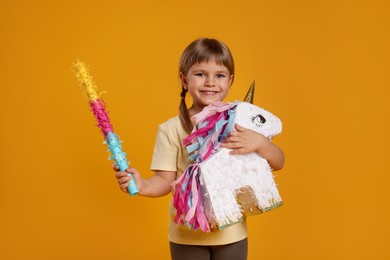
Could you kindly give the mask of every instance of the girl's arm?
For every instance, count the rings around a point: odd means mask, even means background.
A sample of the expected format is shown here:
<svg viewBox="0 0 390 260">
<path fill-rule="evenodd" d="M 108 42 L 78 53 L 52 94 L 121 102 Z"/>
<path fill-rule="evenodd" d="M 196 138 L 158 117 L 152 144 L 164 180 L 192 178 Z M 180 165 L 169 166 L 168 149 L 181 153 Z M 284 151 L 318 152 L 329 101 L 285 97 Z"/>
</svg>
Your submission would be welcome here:
<svg viewBox="0 0 390 260">
<path fill-rule="evenodd" d="M 149 197 L 158 197 L 166 195 L 171 192 L 171 183 L 175 180 L 176 176 L 176 172 L 172 171 L 155 171 L 155 175 L 147 179 L 142 178 L 137 169 L 130 167 L 124 172 L 117 172 L 116 177 L 120 186 L 120 189 L 126 193 L 127 193 L 127 188 L 132 177 L 128 176 L 128 172 L 132 174 L 139 190 L 139 195 Z M 118 170 L 117 166 L 113 170 Z"/>
<path fill-rule="evenodd" d="M 240 126 L 236 124 L 234 128 L 238 131 L 232 131 L 222 144 L 222 147 L 227 148 L 234 149 L 230 153 L 235 155 L 256 152 L 260 155 L 267 160 L 273 170 L 279 170 L 283 168 L 285 159 L 283 151 L 276 145 L 272 143 L 269 139 L 262 135 L 256 132 L 246 128 Z"/>
</svg>

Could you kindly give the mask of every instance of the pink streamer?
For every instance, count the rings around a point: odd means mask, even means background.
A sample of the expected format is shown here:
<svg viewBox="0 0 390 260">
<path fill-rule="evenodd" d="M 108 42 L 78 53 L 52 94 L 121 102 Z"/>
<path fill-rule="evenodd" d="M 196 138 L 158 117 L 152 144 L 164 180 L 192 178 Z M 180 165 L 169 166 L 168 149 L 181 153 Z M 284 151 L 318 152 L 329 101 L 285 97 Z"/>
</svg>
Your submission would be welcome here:
<svg viewBox="0 0 390 260">
<path fill-rule="evenodd" d="M 175 181 L 175 185 L 177 185 L 180 190 L 176 190 L 174 198 L 174 207 L 178 210 L 174 220 L 176 224 L 177 223 L 191 227 L 195 230 L 200 229 L 204 232 L 210 232 L 211 230 L 204 211 L 203 203 L 203 199 L 201 195 L 200 188 L 200 184 L 199 180 L 200 174 L 198 165 L 193 165 L 187 168 L 187 169 L 179 179 Z"/>
<path fill-rule="evenodd" d="M 207 126 L 192 132 L 188 137 L 183 140 L 183 144 L 186 146 L 196 139 L 197 137 L 202 136 L 207 136 L 208 132 L 212 129 L 213 129 L 216 123 L 222 118 L 223 114 L 224 113 L 220 113 L 218 114 L 214 114 L 209 117 L 204 121 L 208 121 L 208 122 Z"/>
<path fill-rule="evenodd" d="M 218 101 L 211 104 L 204 108 L 203 109 L 201 112 L 193 116 L 192 118 L 195 122 L 197 124 L 203 121 L 210 116 L 211 116 L 219 112 L 222 112 L 227 110 L 231 108 L 232 106 L 232 104 L 226 103 L 220 102 L 222 101 Z"/>
</svg>

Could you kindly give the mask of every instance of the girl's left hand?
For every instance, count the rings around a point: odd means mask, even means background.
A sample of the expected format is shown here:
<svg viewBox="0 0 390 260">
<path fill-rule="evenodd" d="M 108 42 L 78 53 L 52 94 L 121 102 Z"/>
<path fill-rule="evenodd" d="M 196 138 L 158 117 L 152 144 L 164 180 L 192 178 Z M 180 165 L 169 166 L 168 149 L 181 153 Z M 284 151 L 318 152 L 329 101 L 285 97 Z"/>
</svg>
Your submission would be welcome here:
<svg viewBox="0 0 390 260">
<path fill-rule="evenodd" d="M 237 123 L 235 126 L 236 131 L 232 131 L 222 143 L 222 147 L 232 149 L 230 154 L 235 155 L 247 154 L 249 153 L 256 152 L 260 154 L 262 147 L 267 146 L 270 142 L 270 140 L 264 136 L 254 131 L 240 126 Z"/>
</svg>

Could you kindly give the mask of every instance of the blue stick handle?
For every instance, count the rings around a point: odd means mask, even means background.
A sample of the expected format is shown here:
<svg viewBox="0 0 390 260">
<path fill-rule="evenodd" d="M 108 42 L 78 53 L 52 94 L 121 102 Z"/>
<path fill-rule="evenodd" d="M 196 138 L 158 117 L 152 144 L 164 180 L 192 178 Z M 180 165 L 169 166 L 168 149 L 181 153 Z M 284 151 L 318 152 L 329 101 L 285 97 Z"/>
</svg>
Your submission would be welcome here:
<svg viewBox="0 0 390 260">
<path fill-rule="evenodd" d="M 112 154 L 111 159 L 115 159 L 115 164 L 118 166 L 120 171 L 125 171 L 128 167 L 127 161 L 126 159 L 126 155 L 122 150 L 121 144 L 118 140 L 117 135 L 111 132 L 108 132 L 106 139 L 107 143 Z M 130 179 L 130 184 L 127 189 L 129 194 L 133 196 L 137 195 L 139 192 L 138 188 L 134 180 L 134 178 Z M 127 175 L 132 176 L 130 173 Z"/>
<path fill-rule="evenodd" d="M 132 196 L 137 195 L 139 192 L 138 188 L 134 180 L 134 178 L 133 177 L 130 181 L 130 185 L 127 187 L 128 193 Z M 117 163 L 119 167 L 120 171 L 125 171 L 128 167 L 128 166 L 125 159 L 125 161 L 120 163 L 117 162 Z M 128 176 L 132 176 L 132 174 L 128 173 Z"/>
</svg>

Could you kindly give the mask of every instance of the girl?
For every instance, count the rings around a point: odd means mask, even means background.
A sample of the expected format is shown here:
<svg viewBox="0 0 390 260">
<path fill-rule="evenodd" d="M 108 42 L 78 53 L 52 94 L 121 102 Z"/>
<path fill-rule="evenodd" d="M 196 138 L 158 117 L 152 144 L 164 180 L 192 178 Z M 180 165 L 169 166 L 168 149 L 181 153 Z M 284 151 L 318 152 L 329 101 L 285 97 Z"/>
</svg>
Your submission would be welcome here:
<svg viewBox="0 0 390 260">
<path fill-rule="evenodd" d="M 138 171 L 134 168 L 130 168 L 123 172 L 117 172 L 116 177 L 122 191 L 126 193 L 130 178 L 126 173 L 132 173 L 139 190 L 139 195 L 151 197 L 163 196 L 171 192 L 171 183 L 177 179 L 185 170 L 190 163 L 188 154 L 182 144 L 182 140 L 192 131 L 193 126 L 190 117 L 198 113 L 206 106 L 216 101 L 222 101 L 227 95 L 234 78 L 234 62 L 229 48 L 223 43 L 215 39 L 202 38 L 194 41 L 184 50 L 180 60 L 179 75 L 182 85 L 180 109 L 180 115 L 174 117 L 159 126 L 153 156 L 151 169 L 155 172 L 155 175 L 147 179 L 142 178 Z M 221 231 L 206 233 L 191 230 L 186 227 L 175 224 L 173 220 L 175 215 L 174 209 L 171 202 L 170 211 L 170 219 L 168 236 L 170 243 L 171 256 L 173 260 L 182 259 L 190 260 L 194 259 L 198 260 L 209 259 L 221 260 L 236 259 L 247 259 L 247 230 L 245 222 L 234 225 Z M 236 130 L 227 137 L 221 146 L 232 149 L 232 154 L 243 154 L 256 152 L 268 161 L 273 170 L 282 169 L 284 162 L 284 155 L 282 151 L 265 137 L 251 130 L 235 125 Z M 192 96 L 192 105 L 188 110 L 185 102 L 186 92 Z"/>
</svg>

